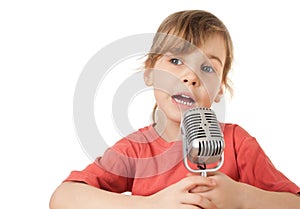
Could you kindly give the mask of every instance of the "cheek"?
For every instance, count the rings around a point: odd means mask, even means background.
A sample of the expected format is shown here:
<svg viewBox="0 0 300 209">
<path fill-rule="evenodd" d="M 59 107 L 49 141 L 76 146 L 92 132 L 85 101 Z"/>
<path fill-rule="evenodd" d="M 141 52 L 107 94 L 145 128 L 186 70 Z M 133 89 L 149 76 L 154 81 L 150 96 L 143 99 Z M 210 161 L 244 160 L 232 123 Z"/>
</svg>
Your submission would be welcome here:
<svg viewBox="0 0 300 209">
<path fill-rule="evenodd" d="M 178 77 L 167 71 L 154 69 L 156 70 L 153 71 L 153 86 L 155 90 L 159 90 L 169 95 L 173 95 L 177 88 L 178 89 L 184 90 L 184 88 L 186 88 Z"/>
<path fill-rule="evenodd" d="M 207 90 L 208 94 L 212 96 L 215 95 L 215 92 L 218 92 L 219 89 L 222 81 L 220 80 L 222 79 L 219 75 L 215 73 L 213 74 L 209 74 L 201 73 L 199 76 L 200 82 L 202 87 L 203 87 Z"/>
<path fill-rule="evenodd" d="M 202 95 L 203 101 L 203 103 L 204 101 L 206 106 L 210 106 L 214 101 L 220 90 L 221 84 L 222 83 L 218 80 L 220 79 L 212 78 L 207 78 L 205 79 L 201 79 L 201 83 L 199 91 L 200 95 Z"/>
<path fill-rule="evenodd" d="M 159 103 L 161 101 L 166 99 L 168 95 L 169 94 L 164 91 L 159 89 L 154 89 L 154 96 L 157 102 Z"/>
<path fill-rule="evenodd" d="M 218 86 L 214 86 L 213 88 L 208 91 L 208 96 L 211 104 L 214 102 L 219 93 L 221 87 L 220 86 L 219 84 Z"/>
</svg>

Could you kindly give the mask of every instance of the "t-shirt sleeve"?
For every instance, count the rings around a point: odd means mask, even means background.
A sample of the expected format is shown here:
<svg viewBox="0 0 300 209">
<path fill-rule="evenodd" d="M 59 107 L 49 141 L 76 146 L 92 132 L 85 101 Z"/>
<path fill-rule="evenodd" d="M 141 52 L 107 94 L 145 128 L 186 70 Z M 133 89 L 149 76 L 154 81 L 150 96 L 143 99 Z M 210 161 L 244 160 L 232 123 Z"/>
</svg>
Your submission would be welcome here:
<svg viewBox="0 0 300 209">
<path fill-rule="evenodd" d="M 238 126 L 235 129 L 234 137 L 237 161 L 240 178 L 240 181 L 257 187 L 265 190 L 272 191 L 296 193 L 300 193 L 300 188 L 296 184 L 291 181 L 281 172 L 277 170 L 263 150 L 258 143 L 256 139 L 248 134 L 245 130 Z"/>
<path fill-rule="evenodd" d="M 84 169 L 80 171 L 72 171 L 68 177 L 63 181 L 66 182 L 68 181 L 85 183 L 89 185 L 109 191 L 120 193 L 131 191 L 132 187 L 133 179 L 132 177 L 134 172 L 134 164 L 127 155 L 126 150 L 130 150 L 128 143 L 122 140 L 112 147 L 106 150 L 103 156 L 97 158 L 94 162 L 89 165 Z"/>
</svg>

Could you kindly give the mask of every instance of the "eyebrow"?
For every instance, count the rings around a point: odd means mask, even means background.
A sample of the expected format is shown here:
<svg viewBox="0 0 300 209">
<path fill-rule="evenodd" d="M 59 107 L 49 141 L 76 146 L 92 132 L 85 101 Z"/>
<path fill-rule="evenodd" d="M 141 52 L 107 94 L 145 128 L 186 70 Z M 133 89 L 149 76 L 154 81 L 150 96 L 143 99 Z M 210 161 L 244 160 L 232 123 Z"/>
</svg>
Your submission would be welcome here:
<svg viewBox="0 0 300 209">
<path fill-rule="evenodd" d="M 221 65 L 223 68 L 223 64 L 220 58 L 216 56 L 212 55 L 208 55 L 206 56 L 210 59 L 214 59 L 218 61 Z"/>
</svg>

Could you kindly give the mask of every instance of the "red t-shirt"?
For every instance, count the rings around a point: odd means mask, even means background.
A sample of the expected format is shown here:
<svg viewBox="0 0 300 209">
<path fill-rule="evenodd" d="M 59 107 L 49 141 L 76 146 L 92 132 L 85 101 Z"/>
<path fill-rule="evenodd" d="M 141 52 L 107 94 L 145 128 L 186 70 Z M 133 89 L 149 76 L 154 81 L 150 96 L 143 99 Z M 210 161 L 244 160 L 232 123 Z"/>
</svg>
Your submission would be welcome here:
<svg viewBox="0 0 300 209">
<path fill-rule="evenodd" d="M 97 158 L 94 162 L 81 171 L 72 171 L 65 181 L 74 181 L 83 182 L 101 189 L 121 193 L 129 191 L 134 195 L 151 195 L 180 180 L 186 176 L 188 172 L 183 163 L 182 142 L 178 141 L 169 143 L 162 139 L 151 125 L 141 129 L 127 136 L 122 139 L 104 153 L 102 157 Z M 265 190 L 296 193 L 300 193 L 300 188 L 276 169 L 259 145 L 254 137 L 250 136 L 247 132 L 238 125 L 230 124 L 222 124 L 225 142 L 224 159 L 224 163 L 220 171 L 237 181 L 249 184 Z"/>
</svg>

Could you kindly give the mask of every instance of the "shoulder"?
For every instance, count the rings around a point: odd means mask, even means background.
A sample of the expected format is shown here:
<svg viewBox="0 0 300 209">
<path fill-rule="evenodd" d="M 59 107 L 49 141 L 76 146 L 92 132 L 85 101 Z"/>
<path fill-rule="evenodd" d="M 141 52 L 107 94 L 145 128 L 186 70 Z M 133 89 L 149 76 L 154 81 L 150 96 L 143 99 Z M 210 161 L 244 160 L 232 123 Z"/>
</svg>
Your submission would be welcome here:
<svg viewBox="0 0 300 209">
<path fill-rule="evenodd" d="M 232 135 L 233 137 L 242 138 L 252 137 L 244 128 L 237 124 L 228 123 L 225 123 L 221 124 L 221 127 L 223 131 L 224 135 Z"/>
<path fill-rule="evenodd" d="M 130 152 L 135 151 L 141 148 L 142 147 L 147 146 L 152 142 L 158 139 L 159 137 L 152 125 L 148 125 L 150 126 L 146 126 L 135 131 L 122 138 L 114 145 L 111 148 L 115 150 L 124 151 Z"/>
<path fill-rule="evenodd" d="M 141 143 L 148 143 L 152 142 L 160 137 L 155 130 L 153 126 L 154 125 L 149 125 L 142 128 L 141 128 L 125 137 L 124 139 L 134 142 Z"/>
<path fill-rule="evenodd" d="M 225 123 L 221 125 L 221 126 L 223 130 L 224 138 L 226 143 L 232 143 L 235 147 L 237 150 L 246 145 L 247 146 L 259 146 L 258 142 L 257 142 L 256 138 L 249 134 L 249 132 L 244 129 L 244 128 L 237 124 Z"/>
</svg>

